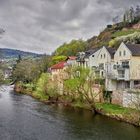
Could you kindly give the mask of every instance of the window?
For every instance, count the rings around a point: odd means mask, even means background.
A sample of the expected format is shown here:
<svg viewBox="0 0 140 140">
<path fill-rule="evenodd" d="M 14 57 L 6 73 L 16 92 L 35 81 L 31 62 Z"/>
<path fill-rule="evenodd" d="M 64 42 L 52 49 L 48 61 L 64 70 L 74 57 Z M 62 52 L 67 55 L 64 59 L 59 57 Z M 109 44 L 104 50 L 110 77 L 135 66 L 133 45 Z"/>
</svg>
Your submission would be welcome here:
<svg viewBox="0 0 140 140">
<path fill-rule="evenodd" d="M 121 56 L 121 51 L 119 51 L 119 56 Z"/>
<path fill-rule="evenodd" d="M 122 63 L 122 67 L 125 68 L 129 68 L 129 61 L 123 61 Z"/>
<path fill-rule="evenodd" d="M 102 56 L 101 54 L 101 58 L 102 60 Z"/>
<path fill-rule="evenodd" d="M 103 78 L 104 75 L 104 72 L 102 70 L 101 74 Z"/>
<path fill-rule="evenodd" d="M 94 57 L 94 55 L 91 56 Z"/>
<path fill-rule="evenodd" d="M 104 64 L 102 63 L 99 64 L 99 69 L 104 69 Z"/>
<path fill-rule="evenodd" d="M 104 55 L 104 59 L 106 57 L 105 53 Z"/>
<path fill-rule="evenodd" d="M 125 56 L 126 55 L 126 51 L 124 49 L 123 55 Z"/>
</svg>

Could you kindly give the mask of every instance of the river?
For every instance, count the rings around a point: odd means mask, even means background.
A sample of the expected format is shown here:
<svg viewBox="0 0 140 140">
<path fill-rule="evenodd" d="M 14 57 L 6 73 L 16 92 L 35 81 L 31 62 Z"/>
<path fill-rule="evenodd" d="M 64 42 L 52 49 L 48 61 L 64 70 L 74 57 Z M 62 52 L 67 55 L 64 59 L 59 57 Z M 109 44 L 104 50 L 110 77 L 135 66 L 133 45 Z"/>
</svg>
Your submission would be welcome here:
<svg viewBox="0 0 140 140">
<path fill-rule="evenodd" d="M 0 140 L 140 140 L 140 128 L 121 122 L 99 115 L 93 116 L 91 112 L 79 110 L 80 109 L 65 108 L 61 106 L 57 107 L 54 105 L 49 106 L 42 103 L 28 96 L 24 95 L 20 95 L 15 93 L 10 86 L 3 86 L 0 91 Z"/>
</svg>

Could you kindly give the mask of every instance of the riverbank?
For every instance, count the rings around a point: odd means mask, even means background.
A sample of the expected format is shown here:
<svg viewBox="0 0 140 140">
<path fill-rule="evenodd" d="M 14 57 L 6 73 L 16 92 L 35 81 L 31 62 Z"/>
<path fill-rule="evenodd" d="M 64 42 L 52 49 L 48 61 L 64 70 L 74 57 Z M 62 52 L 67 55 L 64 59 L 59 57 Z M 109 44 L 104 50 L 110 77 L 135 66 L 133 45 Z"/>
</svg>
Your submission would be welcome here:
<svg viewBox="0 0 140 140">
<path fill-rule="evenodd" d="M 122 106 L 106 103 L 96 103 L 95 105 L 95 109 L 96 113 L 112 118 L 118 120 L 118 121 L 122 121 L 136 126 L 140 126 L 140 111 L 134 109 L 121 107 Z M 55 97 L 49 97 L 48 95 L 38 94 L 36 92 L 35 93 L 31 87 L 29 88 L 24 88 L 23 86 L 17 85 L 14 88 L 15 91 L 20 94 L 26 94 L 46 104 L 63 104 L 65 106 L 70 106 L 76 108 L 87 109 L 92 111 L 92 109 L 88 104 L 80 103 L 82 102 L 71 101 L 67 99 L 63 96 Z"/>
</svg>

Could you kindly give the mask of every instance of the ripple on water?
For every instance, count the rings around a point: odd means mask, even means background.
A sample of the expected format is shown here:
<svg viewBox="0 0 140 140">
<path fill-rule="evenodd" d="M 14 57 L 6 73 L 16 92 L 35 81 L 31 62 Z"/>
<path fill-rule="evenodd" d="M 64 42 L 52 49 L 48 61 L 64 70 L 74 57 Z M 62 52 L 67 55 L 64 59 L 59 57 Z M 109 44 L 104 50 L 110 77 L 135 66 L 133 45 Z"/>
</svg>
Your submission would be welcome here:
<svg viewBox="0 0 140 140">
<path fill-rule="evenodd" d="M 5 85 L 4 90 L 0 90 L 0 140 L 57 140 L 97 140 L 140 140 L 140 128 L 135 127 L 131 125 L 124 123 L 99 115 L 93 116 L 91 112 L 77 109 L 69 108 L 65 108 L 61 106 L 49 106 L 39 102 L 31 97 L 24 95 L 20 95 L 13 92 L 11 87 L 6 87 Z"/>
</svg>

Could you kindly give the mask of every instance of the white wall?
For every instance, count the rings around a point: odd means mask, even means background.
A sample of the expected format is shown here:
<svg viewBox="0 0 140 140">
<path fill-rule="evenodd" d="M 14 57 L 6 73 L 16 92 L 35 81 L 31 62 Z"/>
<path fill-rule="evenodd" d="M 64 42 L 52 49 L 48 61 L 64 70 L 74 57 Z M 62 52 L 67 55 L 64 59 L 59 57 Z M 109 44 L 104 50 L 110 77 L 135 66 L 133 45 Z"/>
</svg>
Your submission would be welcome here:
<svg viewBox="0 0 140 140">
<path fill-rule="evenodd" d="M 89 58 L 88 63 L 88 67 L 91 68 L 94 66 L 96 66 L 97 68 L 98 64 L 98 57 L 101 50 L 100 48 L 99 50 L 92 54 Z M 94 54 L 94 58 L 93 56 Z"/>
</svg>

